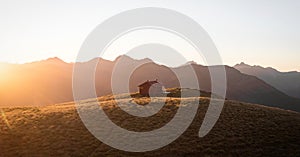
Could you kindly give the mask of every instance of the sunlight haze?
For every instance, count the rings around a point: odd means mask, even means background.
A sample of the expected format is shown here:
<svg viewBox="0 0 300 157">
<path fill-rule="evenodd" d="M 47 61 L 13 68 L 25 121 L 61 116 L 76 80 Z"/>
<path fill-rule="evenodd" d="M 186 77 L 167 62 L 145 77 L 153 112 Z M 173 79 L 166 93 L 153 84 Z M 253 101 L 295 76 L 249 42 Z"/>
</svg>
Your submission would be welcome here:
<svg viewBox="0 0 300 157">
<path fill-rule="evenodd" d="M 19 63 L 23 63 L 46 59 L 50 57 L 58 57 L 68 62 L 74 62 L 81 45 L 89 33 L 100 23 L 114 15 L 127 10 L 143 7 L 159 7 L 171 9 L 184 14 L 192 18 L 196 21 L 206 30 L 213 40 L 217 47 L 222 57 L 224 64 L 232 66 L 238 63 L 243 62 L 252 65 L 258 65 L 275 68 L 281 71 L 291 71 L 295 70 L 300 71 L 299 59 L 300 57 L 300 9 L 300 1 L 294 0 L 289 0 L 285 1 L 281 0 L 251 1 L 242 0 L 216 1 L 200 1 L 196 0 L 190 1 L 169 1 L 149 0 L 143 1 L 133 0 L 119 1 L 115 0 L 107 1 L 85 1 L 81 0 L 77 1 L 65 0 L 42 1 L 34 0 L 25 1 L 9 0 L 0 0 L 0 40 L 1 44 L 0 49 L 0 62 Z M 108 55 L 109 60 L 115 58 Z M 187 57 L 189 61 L 193 56 Z"/>
</svg>

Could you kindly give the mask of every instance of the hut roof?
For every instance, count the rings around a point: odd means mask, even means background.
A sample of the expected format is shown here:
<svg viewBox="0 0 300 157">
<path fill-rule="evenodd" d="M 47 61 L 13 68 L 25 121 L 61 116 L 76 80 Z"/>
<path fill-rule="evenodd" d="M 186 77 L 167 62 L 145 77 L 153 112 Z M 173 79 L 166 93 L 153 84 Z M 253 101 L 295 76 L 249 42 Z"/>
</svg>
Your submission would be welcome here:
<svg viewBox="0 0 300 157">
<path fill-rule="evenodd" d="M 159 83 L 157 80 L 153 81 L 151 81 L 147 80 L 147 81 L 137 86 L 139 87 L 143 86 L 150 85 L 150 86 L 154 84 Z"/>
</svg>

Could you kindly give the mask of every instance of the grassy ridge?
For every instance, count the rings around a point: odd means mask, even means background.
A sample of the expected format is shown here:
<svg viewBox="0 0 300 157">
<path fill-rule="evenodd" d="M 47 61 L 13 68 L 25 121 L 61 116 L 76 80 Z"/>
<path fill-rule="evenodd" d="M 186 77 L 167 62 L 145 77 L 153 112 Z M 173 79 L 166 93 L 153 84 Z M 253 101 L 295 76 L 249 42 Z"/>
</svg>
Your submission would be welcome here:
<svg viewBox="0 0 300 157">
<path fill-rule="evenodd" d="M 130 153 L 117 150 L 110 147 L 100 142 L 90 134 L 84 126 L 79 117 L 74 104 L 69 103 L 54 105 L 43 107 L 9 108 L 0 109 L 4 112 L 0 120 L 0 148 L 1 152 L 0 156 L 89 156 L 300 156 L 300 114 L 295 112 L 291 112 L 273 108 L 265 107 L 258 105 L 248 104 L 232 101 L 226 101 L 224 109 L 217 124 L 209 134 L 203 138 L 198 138 L 198 132 L 210 100 L 210 98 L 200 97 L 200 105 L 197 114 L 192 124 L 184 134 L 178 139 L 169 145 L 161 149 L 145 153 Z M 108 116 L 118 125 L 129 130 L 140 131 L 147 131 L 159 128 L 171 120 L 175 113 L 180 102 L 180 98 L 166 98 L 166 104 L 159 113 L 148 118 L 142 118 L 134 117 L 125 113 L 117 106 L 112 96 L 99 97 L 100 104 L 104 109 Z M 148 98 L 137 98 L 133 100 L 141 104 L 146 104 L 151 100 Z M 154 100 L 158 102 L 163 100 L 161 97 Z M 122 98 L 118 101 L 126 101 L 127 98 Z M 95 103 L 93 102 L 85 101 L 85 103 Z"/>
</svg>

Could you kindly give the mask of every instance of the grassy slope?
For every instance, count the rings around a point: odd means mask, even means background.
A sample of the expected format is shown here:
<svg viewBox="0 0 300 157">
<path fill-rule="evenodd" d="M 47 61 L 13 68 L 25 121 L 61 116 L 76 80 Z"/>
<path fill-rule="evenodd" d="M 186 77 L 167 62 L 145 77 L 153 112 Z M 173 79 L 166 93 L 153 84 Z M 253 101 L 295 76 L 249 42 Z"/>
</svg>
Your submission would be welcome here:
<svg viewBox="0 0 300 157">
<path fill-rule="evenodd" d="M 68 103 L 43 107 L 15 108 L 8 108 L 2 109 L 10 125 L 8 126 L 4 120 L 3 115 L 0 119 L 0 156 L 202 156 L 300 156 L 300 114 L 273 108 L 264 107 L 259 105 L 247 104 L 231 101 L 226 101 L 224 109 L 219 120 L 211 132 L 203 138 L 198 138 L 198 132 L 209 102 L 208 98 L 201 97 L 199 110 L 192 124 L 189 128 L 179 139 L 167 146 L 158 150 L 146 153 L 130 153 L 116 150 L 107 146 L 96 139 L 89 133 L 82 123 L 78 115 L 73 103 Z M 176 111 L 180 100 L 179 98 L 168 98 L 165 107 L 157 114 L 147 119 L 134 117 L 124 113 L 121 109 L 117 107 L 111 96 L 108 96 L 99 98 L 106 112 L 113 121 L 120 126 L 130 130 L 141 131 L 146 131 L 158 128 L 162 126 L 170 120 Z M 146 98 L 135 98 L 138 103 L 145 103 L 150 100 Z"/>
</svg>

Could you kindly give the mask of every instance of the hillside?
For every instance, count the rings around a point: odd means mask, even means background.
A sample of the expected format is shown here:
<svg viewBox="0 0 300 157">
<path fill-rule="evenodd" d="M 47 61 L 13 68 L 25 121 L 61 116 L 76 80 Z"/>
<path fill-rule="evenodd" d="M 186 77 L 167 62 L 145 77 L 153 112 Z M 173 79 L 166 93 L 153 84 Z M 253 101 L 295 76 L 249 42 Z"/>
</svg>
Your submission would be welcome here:
<svg viewBox="0 0 300 157">
<path fill-rule="evenodd" d="M 184 134 L 178 139 L 169 145 L 158 150 L 145 153 L 132 153 L 120 151 L 112 148 L 102 143 L 92 136 L 84 126 L 79 117 L 73 103 L 60 104 L 41 107 L 1 108 L 2 118 L 0 118 L 0 144 L 1 156 L 9 157 L 14 156 L 281 156 L 300 156 L 300 115 L 299 113 L 252 104 L 242 103 L 234 101 L 226 101 L 225 106 L 219 120 L 209 134 L 203 138 L 198 138 L 198 132 L 209 103 L 210 99 L 206 97 L 200 97 L 200 105 L 197 114 L 192 124 Z M 155 115 L 148 118 L 138 118 L 126 114 L 116 106 L 112 96 L 99 97 L 99 102 L 108 116 L 118 125 L 129 130 L 140 131 L 148 131 L 159 128 L 168 122 L 175 113 L 181 99 L 168 97 L 164 108 Z M 135 102 L 144 103 L 149 102 L 149 98 L 135 98 Z M 118 101 L 125 103 L 130 99 L 121 97 Z M 163 98 L 155 98 L 154 103 L 162 102 Z M 192 101 L 193 97 L 185 99 Z M 95 103 L 93 102 L 85 101 L 85 103 Z"/>
<path fill-rule="evenodd" d="M 298 98 L 300 98 L 300 73 L 295 71 L 287 72 L 279 72 L 279 71 L 275 69 L 270 67 L 266 68 L 259 66 L 253 66 L 243 63 L 234 66 L 234 68 L 235 68 L 243 73 L 255 76 L 263 80 L 274 87 L 290 96 Z"/>
<path fill-rule="evenodd" d="M 0 79 L 0 106 L 31 106 L 33 105 L 38 106 L 73 101 L 72 86 L 72 78 L 74 63 L 66 63 L 57 58 L 52 58 L 47 60 L 19 65 L 11 65 L 9 69 L 3 75 L 3 79 Z M 95 74 L 95 83 L 97 95 L 102 96 L 112 93 L 111 80 L 112 73 L 116 65 L 121 58 L 126 63 L 121 68 L 118 79 L 122 79 L 126 68 L 133 67 L 136 65 L 140 65 L 132 74 L 129 81 L 129 86 L 130 92 L 136 92 L 138 85 L 146 80 L 153 80 L 157 79 L 167 88 L 180 87 L 179 82 L 173 71 L 180 73 L 185 80 L 189 80 L 191 76 L 185 75 L 187 64 L 176 68 L 172 68 L 157 64 L 148 59 L 136 60 L 126 56 L 120 56 L 114 61 L 105 60 L 100 58 L 96 58 L 87 62 L 78 63 L 77 66 L 91 68 L 90 66 L 98 62 Z M 300 111 L 300 99 L 290 97 L 261 80 L 256 77 L 244 74 L 229 66 L 225 66 L 227 77 L 227 93 L 226 98 L 245 102 L 261 104 L 269 106 L 278 107 L 289 110 Z M 191 64 L 192 68 L 194 69 L 199 81 L 200 89 L 204 91 L 211 91 L 211 86 L 209 68 L 216 68 L 217 66 L 208 67 L 196 64 Z"/>
</svg>

